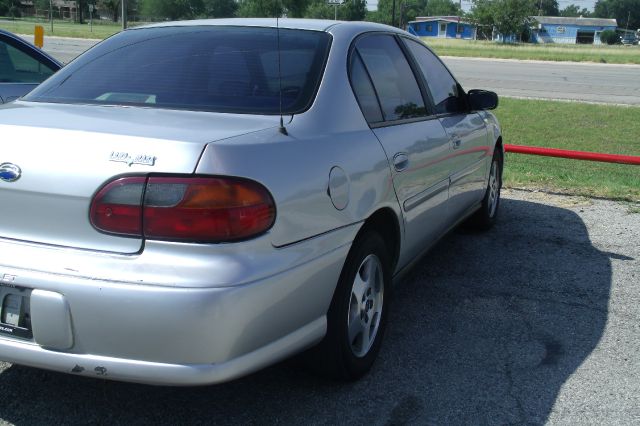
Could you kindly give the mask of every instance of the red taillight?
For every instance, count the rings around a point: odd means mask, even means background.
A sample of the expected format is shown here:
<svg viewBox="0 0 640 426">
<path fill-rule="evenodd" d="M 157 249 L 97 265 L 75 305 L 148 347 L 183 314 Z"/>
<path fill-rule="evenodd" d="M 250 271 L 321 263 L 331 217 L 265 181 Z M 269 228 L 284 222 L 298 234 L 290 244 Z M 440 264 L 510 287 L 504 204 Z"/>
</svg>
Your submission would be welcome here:
<svg viewBox="0 0 640 426">
<path fill-rule="evenodd" d="M 93 226 L 99 230 L 120 235 L 135 236 L 141 236 L 142 228 L 142 200 L 146 177 L 125 177 L 110 182 L 97 193 L 92 202 L 90 210 L 90 219 Z"/>
<path fill-rule="evenodd" d="M 275 207 L 271 196 L 263 186 L 253 181 L 236 178 L 190 177 L 124 177 L 108 184 L 94 197 L 90 214 L 91 222 L 98 230 L 109 233 L 165 240 L 201 242 L 222 242 L 250 238 L 268 230 L 275 220 Z"/>
</svg>

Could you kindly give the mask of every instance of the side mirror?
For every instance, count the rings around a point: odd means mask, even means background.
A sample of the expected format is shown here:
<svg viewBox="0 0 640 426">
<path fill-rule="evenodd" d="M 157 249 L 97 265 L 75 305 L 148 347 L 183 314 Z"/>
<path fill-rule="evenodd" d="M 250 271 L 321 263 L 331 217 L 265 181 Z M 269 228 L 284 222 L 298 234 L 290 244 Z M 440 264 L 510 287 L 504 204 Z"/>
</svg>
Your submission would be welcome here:
<svg viewBox="0 0 640 426">
<path fill-rule="evenodd" d="M 468 91 L 467 95 L 469 104 L 472 111 L 481 110 L 492 110 L 497 108 L 499 101 L 498 96 L 495 92 L 476 89 Z"/>
</svg>

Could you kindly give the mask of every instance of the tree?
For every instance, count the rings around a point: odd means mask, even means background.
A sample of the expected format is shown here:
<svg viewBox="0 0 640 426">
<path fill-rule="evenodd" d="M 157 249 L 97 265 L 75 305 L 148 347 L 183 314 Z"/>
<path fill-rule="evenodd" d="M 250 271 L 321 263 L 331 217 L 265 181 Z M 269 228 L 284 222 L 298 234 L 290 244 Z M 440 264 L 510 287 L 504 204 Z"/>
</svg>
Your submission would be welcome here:
<svg viewBox="0 0 640 426">
<path fill-rule="evenodd" d="M 121 0 L 88 0 L 95 5 L 97 1 L 99 11 L 100 10 L 106 10 L 111 17 L 113 22 L 118 22 L 120 17 L 121 9 Z M 126 0 L 127 16 L 133 16 L 134 12 L 137 16 L 140 12 L 145 13 L 143 1 L 139 5 L 138 0 Z"/>
<path fill-rule="evenodd" d="M 598 0 L 595 5 L 594 13 L 594 17 L 616 19 L 619 28 L 628 28 L 631 30 L 635 30 L 640 29 L 640 0 Z"/>
<path fill-rule="evenodd" d="M 34 0 L 33 3 L 35 9 L 36 15 L 36 16 L 41 15 L 45 15 L 49 18 L 49 13 L 50 5 L 49 0 Z"/>
<path fill-rule="evenodd" d="M 535 15 L 542 16 L 559 16 L 560 12 L 558 2 L 557 0 L 532 0 L 532 9 L 535 10 Z"/>
<path fill-rule="evenodd" d="M 430 0 L 427 4 L 424 13 L 427 16 L 460 16 L 462 13 L 458 3 L 455 3 L 451 0 Z"/>
<path fill-rule="evenodd" d="M 531 23 L 529 18 L 535 13 L 532 9 L 532 3 L 528 0 L 494 0 L 493 8 L 493 16 L 494 26 L 498 32 L 503 36 L 503 42 L 506 42 L 506 38 L 512 35 L 518 35 L 529 29 Z"/>
<path fill-rule="evenodd" d="M 213 18 L 223 18 L 232 17 L 236 14 L 238 7 L 238 3 L 234 0 L 204 0 L 205 16 Z"/>
<path fill-rule="evenodd" d="M 284 4 L 285 10 L 288 17 L 295 18 L 299 18 L 304 17 L 306 11 L 310 3 L 310 0 L 281 0 Z"/>
<path fill-rule="evenodd" d="M 473 4 L 469 14 L 468 13 L 467 19 L 475 24 L 478 29 L 478 34 L 481 38 L 490 39 L 492 34 L 492 31 L 495 25 L 495 19 L 494 4 L 493 0 L 473 0 Z"/>
<path fill-rule="evenodd" d="M 0 15 L 14 17 L 21 17 L 20 1 L 18 0 L 0 0 Z"/>
<path fill-rule="evenodd" d="M 579 6 L 575 5 L 576 4 L 571 4 L 564 9 L 560 11 L 560 16 L 567 17 L 591 17 L 592 15 L 591 13 L 588 9 L 584 8 L 580 10 Z"/>
<path fill-rule="evenodd" d="M 396 7 L 395 14 L 395 23 L 404 26 L 408 22 L 413 21 L 418 16 L 459 16 L 463 14 L 458 5 L 451 0 L 395 0 Z M 393 0 L 379 0 L 377 12 L 367 13 L 367 20 L 391 25 L 393 16 Z"/>
<path fill-rule="evenodd" d="M 303 17 L 311 0 L 240 0 L 237 15 L 243 17 L 277 17 L 285 15 L 288 17 L 296 18 Z"/>
<path fill-rule="evenodd" d="M 415 20 L 419 16 L 426 16 L 430 14 L 427 10 L 427 0 L 415 0 L 411 1 L 400 1 L 400 16 L 399 20 L 400 24 L 400 27 L 404 27 L 409 22 Z"/>
<path fill-rule="evenodd" d="M 281 3 L 276 0 L 240 0 L 237 15 L 241 17 L 280 17 L 285 13 Z"/>
<path fill-rule="evenodd" d="M 142 0 L 141 5 L 141 11 L 146 16 L 161 18 L 167 18 L 171 20 L 188 19 L 204 14 L 204 4 L 203 0 Z"/>
<path fill-rule="evenodd" d="M 337 6 L 337 18 L 340 20 L 351 21 L 364 20 L 366 13 L 366 0 L 347 0 L 344 4 Z M 324 0 L 314 0 L 308 7 L 303 17 L 318 19 L 334 19 L 336 11 L 335 6 L 329 4 Z"/>
<path fill-rule="evenodd" d="M 393 25 L 392 20 L 394 15 L 393 10 L 393 0 L 379 0 L 378 2 L 377 11 L 372 13 L 367 13 L 366 19 L 370 21 L 391 25 Z M 399 6 L 400 0 L 395 0 L 396 6 L 395 16 L 396 18 L 396 23 L 398 22 L 399 12 Z"/>
<path fill-rule="evenodd" d="M 75 21 L 81 24 L 85 22 L 84 21 L 85 8 L 87 13 L 88 11 L 88 7 L 87 0 L 76 0 L 76 7 L 77 11 Z"/>
<path fill-rule="evenodd" d="M 113 23 L 118 21 L 121 6 L 120 5 L 120 0 L 100 0 L 99 4 L 101 9 L 107 10 L 111 15 Z"/>
<path fill-rule="evenodd" d="M 610 45 L 616 44 L 620 39 L 616 31 L 610 30 L 606 30 L 600 33 L 600 38 L 601 42 Z"/>
</svg>

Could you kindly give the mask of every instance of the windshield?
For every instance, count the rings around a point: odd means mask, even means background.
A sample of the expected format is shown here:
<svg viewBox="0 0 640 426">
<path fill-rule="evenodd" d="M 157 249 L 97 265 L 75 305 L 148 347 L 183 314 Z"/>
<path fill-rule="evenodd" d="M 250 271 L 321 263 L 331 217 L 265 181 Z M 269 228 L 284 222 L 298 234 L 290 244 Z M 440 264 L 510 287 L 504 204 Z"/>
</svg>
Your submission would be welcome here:
<svg viewBox="0 0 640 426">
<path fill-rule="evenodd" d="M 257 114 L 280 114 L 280 99 L 283 113 L 293 114 L 307 109 L 313 100 L 324 67 L 331 36 L 322 32 L 301 30 L 279 29 L 280 56 L 278 53 L 278 34 L 276 28 L 199 26 L 189 27 L 179 26 L 128 30 L 108 39 L 78 58 L 23 99 L 28 101 L 117 105 L 140 105 L 149 107 Z"/>
</svg>

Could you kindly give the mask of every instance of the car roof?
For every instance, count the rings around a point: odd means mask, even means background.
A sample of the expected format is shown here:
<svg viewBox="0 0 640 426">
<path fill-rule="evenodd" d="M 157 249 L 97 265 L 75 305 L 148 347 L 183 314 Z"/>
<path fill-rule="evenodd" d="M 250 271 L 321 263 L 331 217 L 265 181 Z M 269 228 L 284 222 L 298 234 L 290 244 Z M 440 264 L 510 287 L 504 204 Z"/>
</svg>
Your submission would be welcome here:
<svg viewBox="0 0 640 426">
<path fill-rule="evenodd" d="M 343 27 L 350 27 L 364 31 L 393 31 L 406 33 L 393 27 L 381 24 L 370 22 L 360 22 L 308 19 L 286 18 L 277 19 L 275 18 L 229 18 L 227 19 L 208 19 L 166 22 L 153 24 L 132 28 L 131 30 L 146 28 L 167 27 L 210 26 L 243 26 L 266 27 L 322 31 L 327 32 L 331 29 L 338 26 Z"/>
</svg>

